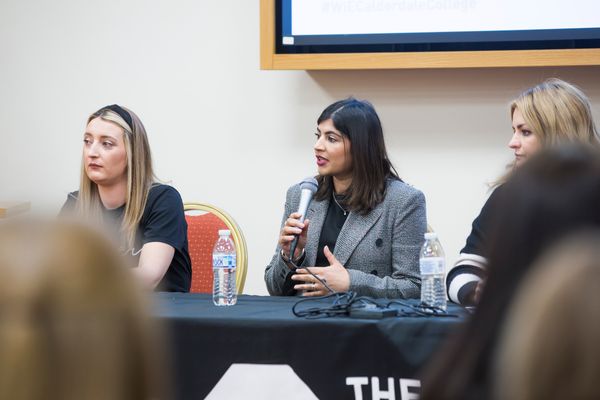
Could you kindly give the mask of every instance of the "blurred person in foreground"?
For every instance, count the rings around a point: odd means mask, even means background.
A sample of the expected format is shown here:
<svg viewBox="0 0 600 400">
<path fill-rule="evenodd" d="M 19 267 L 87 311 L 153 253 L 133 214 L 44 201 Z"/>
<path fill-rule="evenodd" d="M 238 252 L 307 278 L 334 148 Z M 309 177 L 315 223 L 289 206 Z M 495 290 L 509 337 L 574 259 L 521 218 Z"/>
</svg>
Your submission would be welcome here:
<svg viewBox="0 0 600 400">
<path fill-rule="evenodd" d="M 523 282 L 509 310 L 496 355 L 494 399 L 529 400 L 600 399 L 600 386 L 598 380 L 600 369 L 600 317 L 598 310 L 600 298 L 600 229 L 572 236 L 544 255 L 536 264 Z"/>
<path fill-rule="evenodd" d="M 122 258 L 102 235 L 81 226 L 68 223 L 33 220 L 0 225 L 0 399 L 23 400 L 107 400 L 140 400 L 165 398 L 165 378 L 159 367 L 165 359 L 157 345 L 157 326 L 149 319 L 146 301 L 139 286 L 123 264 Z"/>
<path fill-rule="evenodd" d="M 584 229 L 600 229 L 600 154 L 596 147 L 572 144 L 544 150 L 516 172 L 506 183 L 498 202 L 499 206 L 492 222 L 489 270 L 489 277 L 479 305 L 470 319 L 456 336 L 448 341 L 442 351 L 432 358 L 423 376 L 423 399 L 437 400 L 452 399 L 485 399 L 490 398 L 493 355 L 496 348 L 499 332 L 504 324 L 506 312 L 524 275 L 537 257 L 568 234 Z"/>
<path fill-rule="evenodd" d="M 100 109 L 88 117 L 83 139 L 82 163 L 79 190 L 69 194 L 60 215 L 73 215 L 107 229 L 119 244 L 123 253 L 127 255 L 136 277 L 147 288 L 171 292 L 188 292 L 191 284 L 191 262 L 188 250 L 187 227 L 181 197 L 175 188 L 155 182 L 150 148 L 145 128 L 138 116 L 129 109 L 113 104 Z"/>
<path fill-rule="evenodd" d="M 503 184 L 510 175 L 519 168 L 531 157 L 545 148 L 556 146 L 565 143 L 582 143 L 600 147 L 600 139 L 593 120 L 590 102 L 583 92 L 573 85 L 559 79 L 549 79 L 525 91 L 510 103 L 510 112 L 513 134 L 507 146 L 514 152 L 514 161 L 509 165 L 507 173 L 496 182 L 496 187 L 484 205 L 479 215 L 472 223 L 472 230 L 455 264 L 448 273 L 447 280 L 448 295 L 451 301 L 467 306 L 476 305 L 483 289 L 489 261 L 490 227 L 493 217 L 499 210 L 498 199 L 504 189 Z"/>
</svg>

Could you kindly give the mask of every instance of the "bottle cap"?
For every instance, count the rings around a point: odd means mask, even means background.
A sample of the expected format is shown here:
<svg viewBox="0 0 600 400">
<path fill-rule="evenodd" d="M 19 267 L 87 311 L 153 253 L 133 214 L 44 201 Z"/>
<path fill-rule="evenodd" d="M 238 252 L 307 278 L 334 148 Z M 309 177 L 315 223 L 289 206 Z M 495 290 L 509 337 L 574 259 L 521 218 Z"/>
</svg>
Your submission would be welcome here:
<svg viewBox="0 0 600 400">
<path fill-rule="evenodd" d="M 437 239 L 438 237 L 437 233 L 435 232 L 426 232 L 424 235 L 424 236 L 426 240 L 430 240 Z"/>
<path fill-rule="evenodd" d="M 223 230 L 219 230 L 218 232 L 219 236 L 230 236 L 230 231 L 225 229 Z"/>
</svg>

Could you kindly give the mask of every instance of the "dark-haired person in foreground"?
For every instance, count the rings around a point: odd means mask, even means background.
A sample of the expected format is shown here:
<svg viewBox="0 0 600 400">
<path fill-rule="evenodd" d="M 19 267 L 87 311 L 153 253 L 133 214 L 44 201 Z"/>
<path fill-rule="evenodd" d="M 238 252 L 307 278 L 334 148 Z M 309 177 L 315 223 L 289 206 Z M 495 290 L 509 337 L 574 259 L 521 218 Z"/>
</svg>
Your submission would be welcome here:
<svg viewBox="0 0 600 400">
<path fill-rule="evenodd" d="M 83 151 L 80 186 L 79 191 L 70 193 L 60 215 L 71 214 L 94 224 L 106 227 L 113 235 L 123 251 L 130 259 L 134 273 L 145 287 L 162 291 L 188 292 L 191 284 L 191 262 L 188 252 L 187 229 L 181 198 L 177 190 L 170 186 L 156 183 L 153 171 L 150 149 L 145 129 L 139 118 L 131 111 L 116 104 L 101 108 L 89 117 L 83 139 Z"/>
<path fill-rule="evenodd" d="M 532 156 L 542 149 L 567 142 L 584 143 L 599 146 L 600 142 L 593 120 L 590 103 L 584 93 L 576 87 L 559 79 L 550 79 L 525 91 L 510 104 L 513 135 L 508 145 L 514 152 L 515 159 L 509 167 L 509 172 L 496 183 L 500 184 L 489 197 L 478 216 L 472 223 L 472 230 L 460 255 L 447 277 L 448 296 L 453 302 L 468 306 L 476 304 L 486 276 L 489 253 L 488 248 L 490 244 L 489 231 L 491 220 L 498 211 L 498 198 L 503 190 L 502 184 L 510 174 L 522 165 Z"/>
<path fill-rule="evenodd" d="M 297 213 L 301 189 L 297 184 L 288 189 L 279 241 L 274 255 L 265 272 L 265 279 L 270 295 L 292 295 L 301 293 L 306 296 L 321 296 L 329 293 L 329 289 L 307 272 L 308 268 L 336 292 L 354 291 L 360 295 L 393 298 L 415 298 L 420 295 L 419 252 L 426 226 L 425 198 L 420 191 L 404 183 L 398 176 L 387 155 L 381 123 L 371 103 L 350 98 L 335 103 L 326 108 L 318 119 L 314 150 L 318 172 L 318 189 L 302 224 Z M 300 268 L 294 271 L 289 259 L 290 245 L 295 236 L 299 235 L 298 245 L 292 259 Z"/>
<path fill-rule="evenodd" d="M 515 172 L 504 185 L 504 191 L 499 195 L 497 213 L 493 218 L 490 233 L 491 244 L 489 262 L 489 276 L 478 307 L 458 336 L 449 341 L 439 354 L 431 360 L 423 378 L 421 399 L 425 400 L 490 399 L 495 377 L 493 371 L 500 335 L 505 324 L 509 306 L 513 302 L 524 277 L 539 256 L 569 235 L 582 230 L 600 229 L 600 153 L 596 147 L 571 144 L 542 151 Z M 586 296 L 581 291 L 573 296 Z M 550 348 L 547 352 L 551 353 L 555 350 Z"/>
</svg>

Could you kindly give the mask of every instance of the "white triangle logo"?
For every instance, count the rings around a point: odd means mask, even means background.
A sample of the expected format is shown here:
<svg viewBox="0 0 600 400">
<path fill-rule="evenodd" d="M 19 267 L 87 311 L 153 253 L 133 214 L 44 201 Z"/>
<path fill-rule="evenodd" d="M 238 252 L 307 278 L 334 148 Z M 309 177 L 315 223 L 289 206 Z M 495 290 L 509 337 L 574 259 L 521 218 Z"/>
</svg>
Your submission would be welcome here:
<svg viewBox="0 0 600 400">
<path fill-rule="evenodd" d="M 271 399 L 302 400 L 318 399 L 308 386 L 300 379 L 289 365 L 255 364 L 232 364 L 206 398 L 210 400 L 253 399 L 267 400 Z"/>
</svg>

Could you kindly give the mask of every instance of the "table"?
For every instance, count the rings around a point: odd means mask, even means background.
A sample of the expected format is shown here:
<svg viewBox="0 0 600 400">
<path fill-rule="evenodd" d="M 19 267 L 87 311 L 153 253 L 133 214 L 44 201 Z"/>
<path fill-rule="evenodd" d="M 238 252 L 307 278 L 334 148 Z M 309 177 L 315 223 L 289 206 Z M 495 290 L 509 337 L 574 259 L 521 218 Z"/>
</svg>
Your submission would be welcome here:
<svg viewBox="0 0 600 400">
<path fill-rule="evenodd" d="M 417 373 L 452 330 L 464 322 L 467 314 L 460 306 L 449 305 L 448 312 L 461 316 L 457 318 L 417 317 L 397 317 L 375 320 L 335 317 L 320 319 L 308 319 L 295 317 L 291 310 L 298 297 L 239 296 L 237 305 L 229 307 L 217 307 L 212 304 L 212 296 L 205 294 L 157 293 L 154 315 L 166 323 L 172 357 L 176 399 L 197 399 L 206 397 L 233 364 L 287 364 L 319 399 L 354 398 L 370 399 L 389 390 L 394 391 L 396 399 L 416 398 L 413 393 L 419 393 L 419 382 L 415 381 Z M 331 304 L 331 300 L 321 300 L 323 306 Z M 273 386 L 282 382 L 274 381 Z"/>
</svg>

